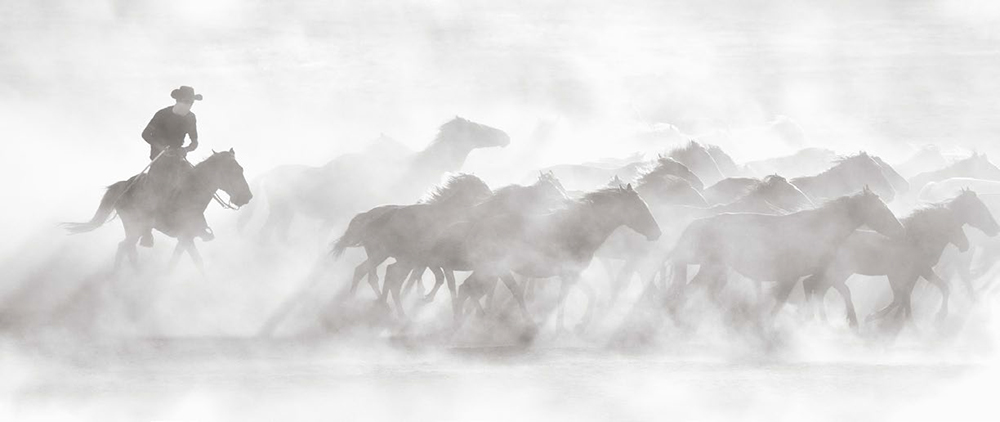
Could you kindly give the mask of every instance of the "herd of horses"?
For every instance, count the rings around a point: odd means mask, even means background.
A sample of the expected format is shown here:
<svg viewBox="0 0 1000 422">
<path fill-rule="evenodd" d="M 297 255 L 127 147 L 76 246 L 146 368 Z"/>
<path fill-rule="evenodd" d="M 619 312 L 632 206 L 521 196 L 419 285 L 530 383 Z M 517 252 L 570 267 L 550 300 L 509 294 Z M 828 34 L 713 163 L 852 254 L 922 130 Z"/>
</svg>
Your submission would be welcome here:
<svg viewBox="0 0 1000 422">
<path fill-rule="evenodd" d="M 779 312 L 800 281 L 807 299 L 814 302 L 832 288 L 843 297 L 850 326 L 859 326 L 848 281 L 852 275 L 886 276 L 894 298 L 870 319 L 898 312 L 910 318 L 912 291 L 921 277 L 941 290 L 940 319 L 948 315 L 949 278 L 959 278 L 973 296 L 988 288 L 989 281 L 975 286 L 1000 258 L 999 227 L 991 211 L 1000 207 L 1000 170 L 981 153 L 904 177 L 885 161 L 864 151 L 844 157 L 816 147 L 789 156 L 739 165 L 719 147 L 693 141 L 648 159 L 599 165 L 561 165 L 539 170 L 533 183 L 492 188 L 476 175 L 460 172 L 465 159 L 474 149 L 506 146 L 511 138 L 498 129 L 457 117 L 441 126 L 437 136 L 424 151 L 412 152 L 384 136 L 363 152 L 342 156 L 321 167 L 282 166 L 264 174 L 254 184 L 255 201 L 233 150 L 217 153 L 193 167 L 169 214 L 144 211 L 140 196 L 129 193 L 130 180 L 111 185 L 91 222 L 70 225 L 71 232 L 91 231 L 106 222 L 113 211 L 121 217 L 127 237 L 119 245 L 116 269 L 127 259 L 135 264 L 135 245 L 144 227 L 153 227 L 179 240 L 174 261 L 186 250 L 200 267 L 201 261 L 194 244 L 195 228 L 188 230 L 185 222 L 201 215 L 219 189 L 241 208 L 238 225 L 244 227 L 266 206 L 266 218 L 260 235 L 286 240 L 295 216 L 320 220 L 324 233 L 347 224 L 330 251 L 337 258 L 351 248 L 362 248 L 366 257 L 354 269 L 350 289 L 352 295 L 365 279 L 380 303 L 389 304 L 400 319 L 407 317 L 405 296 L 418 289 L 426 302 L 434 301 L 441 286 L 447 286 L 456 320 L 464 320 L 473 310 L 488 314 L 499 283 L 509 290 L 511 309 L 530 325 L 536 324 L 526 302 L 538 279 L 559 278 L 558 304 L 577 286 L 587 295 L 587 309 L 576 328 L 583 329 L 592 321 L 596 286 L 581 281 L 581 275 L 597 259 L 610 278 L 603 299 L 613 305 L 632 282 L 640 281 L 642 296 L 675 315 L 695 291 L 717 301 L 727 285 L 740 278 L 751 281 L 772 315 Z M 421 280 L 429 269 L 435 285 L 427 292 Z M 564 306 L 558 306 L 555 325 L 563 328 Z M 763 283 L 775 283 L 770 295 L 763 295 Z M 963 229 L 968 225 L 980 232 L 970 238 Z M 911 161 L 897 167 L 921 168 Z M 348 180 L 372 180 L 366 186 Z M 901 219 L 890 208 L 907 212 Z M 455 273 L 469 273 L 460 283 Z M 802 174 L 806 168 L 818 169 L 814 174 Z M 378 271 L 391 258 L 381 278 Z"/>
</svg>

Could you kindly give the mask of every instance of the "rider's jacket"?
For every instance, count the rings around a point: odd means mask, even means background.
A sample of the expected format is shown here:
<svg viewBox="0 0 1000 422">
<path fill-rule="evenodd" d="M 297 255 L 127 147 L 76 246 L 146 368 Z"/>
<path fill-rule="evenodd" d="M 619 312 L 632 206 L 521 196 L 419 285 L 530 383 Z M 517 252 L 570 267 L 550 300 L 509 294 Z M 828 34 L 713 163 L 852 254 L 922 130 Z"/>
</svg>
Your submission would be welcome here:
<svg viewBox="0 0 1000 422">
<path fill-rule="evenodd" d="M 191 140 L 190 149 L 195 149 L 198 144 L 195 113 L 189 112 L 183 117 L 172 112 L 173 106 L 169 106 L 156 112 L 142 133 L 142 138 L 151 145 L 150 159 L 154 159 L 160 151 L 159 147 L 169 147 L 180 148 L 183 144 L 185 135 L 189 136 Z"/>
</svg>

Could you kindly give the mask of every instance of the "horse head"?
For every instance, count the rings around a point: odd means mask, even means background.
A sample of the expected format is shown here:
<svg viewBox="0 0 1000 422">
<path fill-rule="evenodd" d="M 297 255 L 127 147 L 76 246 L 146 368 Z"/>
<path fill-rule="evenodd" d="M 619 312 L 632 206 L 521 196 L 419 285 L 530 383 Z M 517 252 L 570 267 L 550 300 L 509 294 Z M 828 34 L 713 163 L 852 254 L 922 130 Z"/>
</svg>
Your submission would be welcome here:
<svg viewBox="0 0 1000 422">
<path fill-rule="evenodd" d="M 991 237 L 996 236 L 1000 231 L 1000 227 L 987 206 L 982 201 L 974 191 L 967 189 L 963 189 L 960 194 L 948 203 L 948 207 L 957 215 L 962 222 L 976 228 Z"/>
<path fill-rule="evenodd" d="M 882 167 L 868 154 L 862 151 L 855 155 L 840 159 L 837 167 L 843 172 L 839 175 L 853 186 L 865 185 L 876 194 L 887 201 L 892 201 L 895 196 L 895 190 L 883 171 Z"/>
<path fill-rule="evenodd" d="M 652 175 L 642 177 L 636 189 L 640 192 L 642 196 L 648 199 L 655 204 L 678 205 L 701 207 L 707 207 L 708 204 L 703 195 L 689 183 L 686 179 L 676 176 L 668 174 L 663 174 L 658 176 Z"/>
<path fill-rule="evenodd" d="M 906 231 L 900 222 L 878 195 L 867 186 L 865 186 L 862 191 L 850 197 L 851 205 L 851 215 L 855 217 L 859 222 L 880 233 L 891 238 L 899 239 L 905 237 Z"/>
<path fill-rule="evenodd" d="M 701 180 L 710 185 L 715 183 L 725 178 L 714 158 L 702 144 L 696 141 L 692 140 L 683 147 L 675 149 L 670 152 L 669 156 L 684 165 L 698 176 Z"/>
<path fill-rule="evenodd" d="M 892 186 L 896 193 L 904 194 L 909 190 L 909 182 L 890 165 L 879 157 L 875 156 L 870 156 L 880 167 L 884 176 Z"/>
<path fill-rule="evenodd" d="M 624 186 L 605 188 L 588 193 L 581 199 L 581 203 L 593 205 L 600 218 L 611 223 L 614 227 L 624 225 L 644 236 L 650 241 L 658 239 L 662 233 L 656 221 L 645 202 L 633 188 L 631 184 Z"/>
<path fill-rule="evenodd" d="M 552 208 L 561 204 L 569 198 L 566 190 L 559 179 L 555 175 L 553 171 L 550 170 L 546 172 L 539 172 L 539 177 L 532 186 L 546 208 Z"/>
<path fill-rule="evenodd" d="M 228 194 L 233 205 L 240 206 L 246 205 L 251 200 L 253 196 L 244 175 L 244 170 L 235 157 L 235 152 L 232 148 L 227 151 L 217 152 L 213 150 L 213 154 L 197 166 L 204 169 L 215 186 Z"/>
<path fill-rule="evenodd" d="M 971 157 L 955 164 L 964 168 L 964 172 L 971 177 L 989 180 L 1000 180 L 1000 169 L 990 161 L 985 153 L 976 153 Z"/>
<path fill-rule="evenodd" d="M 624 224 L 638 233 L 646 236 L 647 240 L 652 241 L 657 240 L 662 234 L 661 230 L 647 205 L 633 188 L 630 183 L 624 187 L 612 188 L 615 192 L 615 213 L 623 217 Z"/>
<path fill-rule="evenodd" d="M 439 127 L 438 141 L 451 141 L 463 144 L 470 149 L 494 147 L 506 147 L 510 142 L 510 138 L 508 134 L 501 130 L 457 116 Z"/>
<path fill-rule="evenodd" d="M 699 192 L 703 190 L 705 186 L 702 180 L 684 164 L 670 157 L 658 156 L 653 168 L 644 172 L 639 178 L 641 184 L 642 178 L 651 177 L 657 177 L 665 174 L 680 177 L 686 180 Z"/>
<path fill-rule="evenodd" d="M 765 177 L 754 189 L 753 193 L 758 193 L 770 203 L 775 205 L 787 211 L 796 211 L 816 207 L 806 194 L 802 192 L 799 188 L 792 184 L 785 178 L 776 174 Z"/>
</svg>

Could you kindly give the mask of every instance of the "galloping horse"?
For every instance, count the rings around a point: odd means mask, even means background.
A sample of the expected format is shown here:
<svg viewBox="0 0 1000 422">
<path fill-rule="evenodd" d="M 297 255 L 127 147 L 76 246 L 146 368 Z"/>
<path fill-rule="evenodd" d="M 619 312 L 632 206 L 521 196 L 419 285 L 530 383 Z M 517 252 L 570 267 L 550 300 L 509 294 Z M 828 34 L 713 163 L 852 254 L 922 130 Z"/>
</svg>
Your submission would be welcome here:
<svg viewBox="0 0 1000 422">
<path fill-rule="evenodd" d="M 759 281 L 777 281 L 775 313 L 782 307 L 789 293 L 800 278 L 822 270 L 844 240 L 861 225 L 866 225 L 889 237 L 900 238 L 905 234 L 904 228 L 881 199 L 866 186 L 860 193 L 835 199 L 817 208 L 784 215 L 771 215 L 744 213 L 722 214 L 697 220 L 686 228 L 669 256 L 672 265 L 673 283 L 670 293 L 677 298 L 687 286 L 687 265 L 701 265 L 694 282 L 709 283 L 714 294 L 724 285 L 727 269 L 731 268 L 748 278 Z"/>
<path fill-rule="evenodd" d="M 863 186 L 867 186 L 887 202 L 891 202 L 894 198 L 896 192 L 879 162 L 864 151 L 857 154 L 837 160 L 837 164 L 817 175 L 793 178 L 789 181 L 815 201 L 823 199 L 832 199 L 855 192 Z"/>
<path fill-rule="evenodd" d="M 467 300 L 478 301 L 499 277 L 511 290 L 523 313 L 527 316 L 521 290 L 511 276 L 512 272 L 534 278 L 547 278 L 557 276 L 561 278 L 560 303 L 564 302 L 570 288 L 576 284 L 581 272 L 588 267 L 597 249 L 613 231 L 622 226 L 626 226 L 645 236 L 650 241 L 660 238 L 660 229 L 645 203 L 629 184 L 625 187 L 607 188 L 591 192 L 564 208 L 549 214 L 538 216 L 510 215 L 492 215 L 477 223 L 453 225 L 433 248 L 431 259 L 435 259 L 445 268 L 457 262 L 470 266 L 474 271 L 462 286 L 457 307 L 459 317 Z M 592 303 L 588 303 L 587 311 L 579 327 L 585 327 L 590 317 Z M 559 307 L 556 323 L 558 328 L 562 328 L 563 306 Z"/>
<path fill-rule="evenodd" d="M 998 168 L 987 158 L 986 154 L 974 153 L 972 156 L 955 162 L 948 166 L 937 170 L 921 173 L 911 178 L 909 181 L 911 187 L 915 192 L 919 192 L 928 183 L 941 181 L 946 179 L 958 177 L 964 177 L 989 180 L 1000 180 L 1000 168 Z"/>
<path fill-rule="evenodd" d="M 786 212 L 793 212 L 815 207 L 815 204 L 802 191 L 783 177 L 776 175 L 770 175 L 762 179 L 748 178 L 727 178 L 706 189 L 702 192 L 707 202 L 712 205 L 723 204 L 731 204 L 745 198 L 763 199 Z"/>
<path fill-rule="evenodd" d="M 505 146 L 510 142 L 509 136 L 501 130 L 456 116 L 455 118 L 441 125 L 435 139 L 423 150 L 398 159 L 387 161 L 384 153 L 350 154 L 339 157 L 321 167 L 294 165 L 279 166 L 262 176 L 258 182 L 266 200 L 242 213 L 240 219 L 241 226 L 247 224 L 252 217 L 253 208 L 267 204 L 267 219 L 262 229 L 264 235 L 274 235 L 286 241 L 292 220 L 298 215 L 319 219 L 329 226 L 356 212 L 387 203 L 405 203 L 416 200 L 427 186 L 437 183 L 444 174 L 460 170 L 469 154 L 475 149 Z M 367 183 L 355 183 L 358 179 Z"/>
<path fill-rule="evenodd" d="M 174 192 L 149 192 L 149 187 L 145 182 L 149 176 L 144 173 L 111 185 L 107 189 L 96 212 L 90 221 L 85 223 L 66 223 L 69 233 L 89 232 L 103 225 L 114 210 L 120 216 L 125 232 L 125 239 L 119 243 L 115 261 L 115 270 L 119 269 L 126 256 L 134 267 L 138 265 L 136 245 L 142 234 L 153 228 L 179 240 L 170 265 L 175 265 L 183 251 L 187 251 L 198 267 L 202 268 L 202 260 L 192 240 L 203 230 L 204 212 L 218 190 L 222 190 L 228 194 L 232 203 L 237 206 L 246 205 L 253 197 L 243 174 L 243 169 L 236 160 L 234 149 L 216 153 L 183 173 Z M 154 195 L 169 195 L 166 201 L 158 199 Z"/>
<path fill-rule="evenodd" d="M 493 192 L 479 177 L 467 174 L 452 175 L 443 185 L 433 189 L 426 199 L 414 205 L 380 207 L 355 217 L 348 229 L 334 244 L 333 253 L 338 256 L 348 247 L 360 246 L 365 248 L 367 260 L 356 268 L 351 288 L 352 293 L 366 270 L 369 277 L 369 282 L 378 293 L 381 301 L 387 301 L 388 292 L 399 293 L 389 285 L 390 272 L 387 268 L 386 281 L 382 289 L 378 290 L 377 267 L 389 257 L 394 257 L 399 261 L 412 249 L 426 249 L 439 230 L 456 219 L 474 205 L 488 198 Z M 396 308 L 403 315 L 401 299 L 396 295 Z"/>
<path fill-rule="evenodd" d="M 706 147 L 697 141 L 691 140 L 684 146 L 671 150 L 668 154 L 669 157 L 683 164 L 698 176 L 702 181 L 709 185 L 717 182 L 725 177 L 721 171 L 714 157 Z"/>
<path fill-rule="evenodd" d="M 939 288 L 943 297 L 938 317 L 943 319 L 948 313 L 949 285 L 933 271 L 946 245 L 952 243 L 963 251 L 968 249 L 969 244 L 962 227 L 967 224 L 980 230 L 989 236 L 996 236 L 1000 228 L 988 209 L 972 190 L 964 190 L 952 200 L 919 209 L 901 220 L 907 234 L 904 239 L 890 239 L 869 231 L 856 231 L 841 245 L 832 261 L 822 270 L 802 282 L 808 300 L 819 294 L 819 298 L 831 287 L 835 288 L 845 300 L 848 320 L 852 326 L 857 326 L 857 320 L 849 289 L 845 283 L 851 275 L 887 276 L 894 295 L 893 301 L 875 315 L 884 315 L 901 306 L 907 318 L 911 316 L 910 297 L 917 280 L 922 277 Z"/>
</svg>

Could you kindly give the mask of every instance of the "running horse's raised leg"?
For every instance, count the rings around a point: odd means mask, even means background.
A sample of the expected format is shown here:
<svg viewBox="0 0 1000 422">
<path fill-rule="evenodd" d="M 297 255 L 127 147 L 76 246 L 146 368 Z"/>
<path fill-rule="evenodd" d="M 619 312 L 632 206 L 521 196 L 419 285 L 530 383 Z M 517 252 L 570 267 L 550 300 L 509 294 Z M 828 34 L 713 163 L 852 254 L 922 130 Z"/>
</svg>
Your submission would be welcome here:
<svg viewBox="0 0 1000 422">
<path fill-rule="evenodd" d="M 942 320 L 946 318 L 948 314 L 948 305 L 950 294 L 948 283 L 935 273 L 930 266 L 924 268 L 922 275 L 926 280 L 938 287 L 942 296 L 942 300 L 937 317 L 938 320 Z"/>
<path fill-rule="evenodd" d="M 351 286 L 349 291 L 352 296 L 356 293 L 357 286 L 358 286 L 362 278 L 364 278 L 368 271 L 368 260 L 366 259 L 365 261 L 355 267 L 354 274 L 353 274 Z"/>
<path fill-rule="evenodd" d="M 439 289 L 445 282 L 445 278 L 444 271 L 439 267 L 430 267 L 431 272 L 434 274 L 435 280 L 435 285 L 428 294 L 424 297 L 424 301 L 428 303 L 432 302 L 437 293 Z"/>
</svg>

